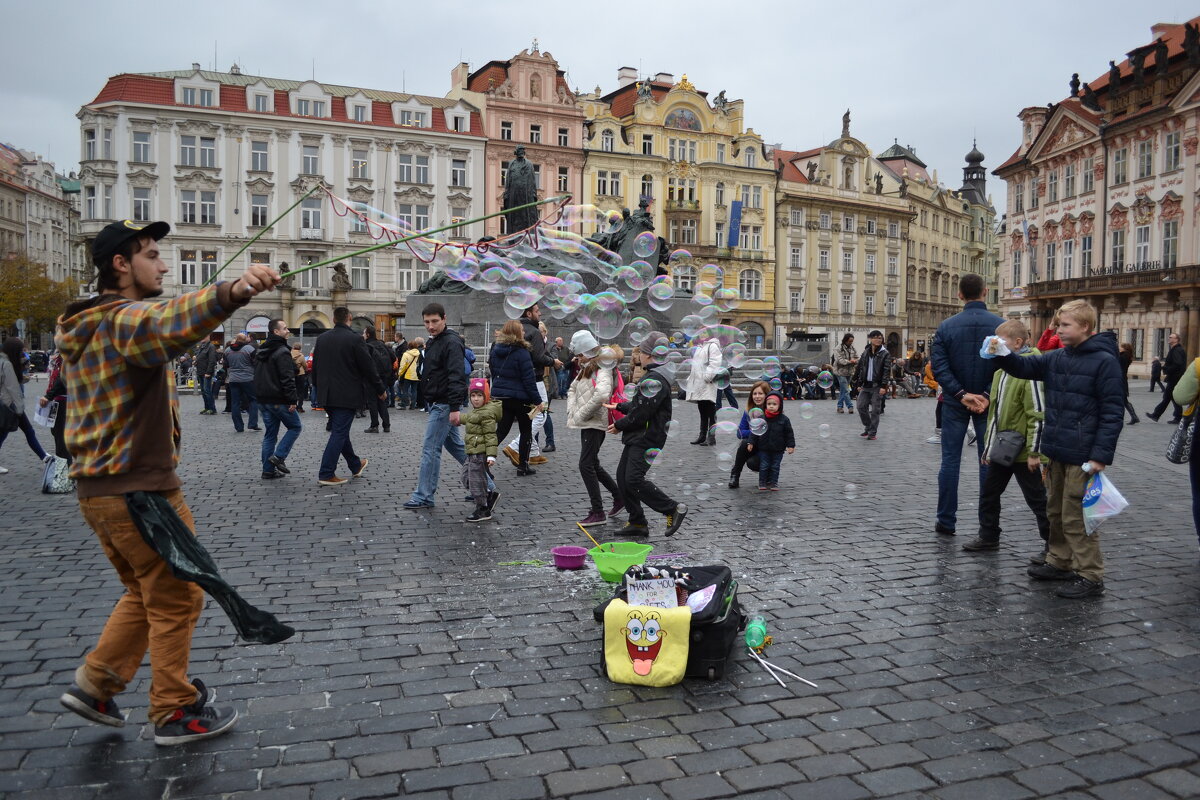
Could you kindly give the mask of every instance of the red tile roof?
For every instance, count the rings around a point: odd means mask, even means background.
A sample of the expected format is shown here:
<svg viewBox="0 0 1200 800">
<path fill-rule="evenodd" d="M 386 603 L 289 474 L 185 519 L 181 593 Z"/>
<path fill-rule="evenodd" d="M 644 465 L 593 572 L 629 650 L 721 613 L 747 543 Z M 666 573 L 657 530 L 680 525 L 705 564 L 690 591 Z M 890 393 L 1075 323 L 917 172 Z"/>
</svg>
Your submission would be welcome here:
<svg viewBox="0 0 1200 800">
<path fill-rule="evenodd" d="M 810 150 L 801 152 L 778 149 L 774 151 L 775 164 L 781 180 L 791 181 L 801 183 L 809 183 L 800 162 L 820 153 L 822 148 L 818 147 Z"/>
<path fill-rule="evenodd" d="M 1200 24 L 1200 15 L 1185 23 L 1160 25 L 1162 32 L 1157 38 L 1161 38 L 1168 47 L 1168 62 L 1184 52 L 1183 46 L 1185 33 L 1185 24 Z M 1094 92 L 1099 93 L 1102 89 L 1106 90 L 1110 83 L 1108 70 L 1104 74 L 1089 83 Z M 1130 61 L 1127 57 L 1117 65 L 1121 79 L 1132 76 L 1133 70 Z M 1145 63 L 1149 72 L 1151 68 L 1158 68 L 1153 62 L 1153 58 L 1147 58 Z M 1153 40 L 1146 44 L 1152 44 Z"/>
<path fill-rule="evenodd" d="M 468 90 L 476 92 L 486 92 L 491 88 L 500 86 L 506 80 L 509 63 L 508 61 L 491 61 L 468 77 L 467 84 Z"/>
<path fill-rule="evenodd" d="M 176 106 L 173 78 L 152 75 L 123 74 L 111 77 L 90 105 L 125 102 L 163 106 Z M 220 84 L 217 109 L 232 112 L 267 114 L 272 113 L 276 116 L 303 118 L 291 113 L 288 90 L 274 89 L 274 112 L 255 112 L 247 107 L 245 80 L 234 84 Z M 468 132 L 454 132 L 448 127 L 444 109 L 434 106 L 431 110 L 431 130 L 461 135 L 484 136 L 482 121 L 478 112 L 470 112 L 470 123 Z M 382 127 L 399 127 L 394 123 L 390 104 L 384 101 L 372 100 L 372 120 L 366 124 Z M 344 95 L 330 94 L 330 112 L 334 121 L 349 122 Z"/>
</svg>

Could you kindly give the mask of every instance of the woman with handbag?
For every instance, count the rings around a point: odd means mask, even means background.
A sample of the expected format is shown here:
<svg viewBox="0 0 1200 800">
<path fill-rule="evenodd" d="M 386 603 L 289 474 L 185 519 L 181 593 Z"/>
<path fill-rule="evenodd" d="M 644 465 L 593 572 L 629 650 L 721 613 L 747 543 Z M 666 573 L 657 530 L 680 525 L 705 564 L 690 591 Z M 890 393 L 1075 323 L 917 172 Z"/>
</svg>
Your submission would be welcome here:
<svg viewBox="0 0 1200 800">
<path fill-rule="evenodd" d="M 1173 401 L 1185 409 L 1181 425 L 1188 425 L 1194 429 L 1197 410 L 1196 406 L 1198 397 L 1200 397 L 1200 358 L 1196 358 L 1177 383 L 1173 392 Z M 1190 457 L 1190 441 L 1189 444 L 1188 460 L 1192 497 L 1192 509 L 1194 525 L 1200 538 L 1200 458 L 1194 459 Z"/>
<path fill-rule="evenodd" d="M 32 425 L 24 411 L 24 346 L 22 340 L 10 336 L 0 347 L 0 448 L 9 434 L 19 429 L 24 433 L 29 447 L 41 461 L 45 462 L 48 456 L 40 444 Z M 8 472 L 7 468 L 0 467 L 0 475 Z"/>
<path fill-rule="evenodd" d="M 698 404 L 700 419 L 700 431 L 698 437 L 691 444 L 705 446 L 715 444 L 715 438 L 712 429 L 716 422 L 717 377 L 722 368 L 722 356 L 720 343 L 703 330 L 695 338 L 696 345 L 692 356 L 691 369 L 684 387 L 687 401 Z"/>
<path fill-rule="evenodd" d="M 62 364 L 62 358 L 60 354 L 56 354 L 50 362 L 50 369 L 48 377 L 48 387 L 44 395 L 38 400 L 39 406 L 44 408 L 51 403 L 57 403 L 52 431 L 55 444 L 55 454 L 70 463 L 72 459 L 65 445 L 65 432 L 67 393 L 61 370 Z"/>
<path fill-rule="evenodd" d="M 605 439 L 611 413 L 604 404 L 621 402 L 624 398 L 613 398 L 617 383 L 616 373 L 625 354 L 619 346 L 609 344 L 601 349 L 595 337 L 589 330 L 578 331 L 572 338 L 571 351 L 580 353 L 581 367 L 575 379 L 569 386 L 567 400 L 567 428 L 580 430 L 581 441 L 579 470 L 590 500 L 590 512 L 579 524 L 585 526 L 600 525 L 623 510 L 624 505 L 616 482 L 599 461 L 598 455 Z M 613 498 L 612 508 L 606 515 L 600 489 L 601 483 Z"/>
<path fill-rule="evenodd" d="M 504 442 L 516 420 L 520 433 L 518 458 L 514 461 L 519 476 L 533 475 L 536 471 L 529 467 L 530 444 L 532 440 L 532 420 L 529 413 L 531 408 L 540 409 L 542 403 L 528 343 L 525 338 L 523 325 L 518 320 L 509 320 L 498 332 L 488 360 L 492 383 L 492 398 L 501 402 L 502 417 L 496 431 L 497 442 Z M 510 448 L 504 448 L 507 455 Z"/>
</svg>

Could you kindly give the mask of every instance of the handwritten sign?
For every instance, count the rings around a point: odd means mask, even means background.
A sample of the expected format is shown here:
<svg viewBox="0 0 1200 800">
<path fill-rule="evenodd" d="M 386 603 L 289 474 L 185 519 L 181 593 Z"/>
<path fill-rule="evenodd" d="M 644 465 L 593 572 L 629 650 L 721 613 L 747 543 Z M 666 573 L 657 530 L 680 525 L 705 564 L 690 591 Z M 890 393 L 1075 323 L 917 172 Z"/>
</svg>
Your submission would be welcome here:
<svg viewBox="0 0 1200 800">
<path fill-rule="evenodd" d="M 627 603 L 632 606 L 647 606 L 663 608 L 674 608 L 678 605 L 674 579 L 668 578 L 659 578 L 642 580 L 627 580 Z"/>
</svg>

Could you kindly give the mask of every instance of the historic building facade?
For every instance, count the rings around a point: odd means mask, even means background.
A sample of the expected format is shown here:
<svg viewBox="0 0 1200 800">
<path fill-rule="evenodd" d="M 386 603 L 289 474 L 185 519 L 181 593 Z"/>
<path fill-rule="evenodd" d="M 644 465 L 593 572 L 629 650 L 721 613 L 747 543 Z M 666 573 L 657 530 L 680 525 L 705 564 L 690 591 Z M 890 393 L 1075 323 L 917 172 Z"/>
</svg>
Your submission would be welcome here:
<svg viewBox="0 0 1200 800">
<path fill-rule="evenodd" d="M 481 110 L 487 142 L 485 151 L 486 167 L 483 186 L 486 213 L 501 210 L 507 167 L 517 145 L 526 148 L 526 158 L 534 164 L 539 199 L 569 194 L 578 202 L 582 194 L 584 163 L 583 149 L 584 115 L 565 79 L 565 73 L 551 54 L 540 52 L 535 40 L 534 46 L 505 61 L 492 61 L 471 73 L 466 64 L 460 64 L 453 70 L 450 99 L 463 99 Z M 493 237 L 506 232 L 505 219 L 500 216 L 486 221 L 485 232 Z"/>
<path fill-rule="evenodd" d="M 740 290 L 740 306 L 720 318 L 746 331 L 753 346 L 771 346 L 776 342 L 775 223 L 776 177 L 772 160 L 759 135 L 744 126 L 743 100 L 727 100 L 723 91 L 711 100 L 684 76 L 677 82 L 665 72 L 639 82 L 636 70 L 626 67 L 618 71 L 618 88 L 604 95 L 598 89 L 579 98 L 586 117 L 584 200 L 605 210 L 634 209 L 645 199 L 657 231 L 675 249 L 685 249 L 693 255 L 692 263 L 672 267 L 672 279 L 680 293 L 691 294 L 702 265 L 715 264 L 723 269 L 724 286 Z"/>
<path fill-rule="evenodd" d="M 801 152 L 774 149 L 773 155 L 778 174 L 777 201 L 776 322 L 788 334 L 826 335 L 829 346 L 835 346 L 846 332 L 855 334 L 857 343 L 865 345 L 867 332 L 877 328 L 894 340 L 903 341 L 907 336 L 905 277 L 902 265 L 911 212 L 907 200 L 885 192 L 882 168 L 862 142 L 850 136 L 848 116 L 841 137 L 825 146 Z"/>
<path fill-rule="evenodd" d="M 46 265 L 48 278 L 61 282 L 70 278 L 79 279 L 86 256 L 80 234 L 79 213 L 64 185 L 68 180 L 57 174 L 54 165 L 33 152 L 0 145 L 17 155 L 20 165 L 19 180 L 23 181 L 26 189 L 26 254 L 29 259 Z"/>
<path fill-rule="evenodd" d="M 169 295 L 197 288 L 256 235 L 263 234 L 226 269 L 235 276 L 250 263 L 297 266 L 347 254 L 376 242 L 370 227 L 320 194 L 312 195 L 271 229 L 265 227 L 315 185 L 324 187 L 374 219 L 397 219 L 417 230 L 426 230 L 479 214 L 485 209 L 483 125 L 478 108 L 461 100 L 245 75 L 235 66 L 228 72 L 206 72 L 194 64 L 192 70 L 115 76 L 80 112 L 82 228 L 90 238 L 112 219 L 167 220 L 174 226 L 163 255 L 172 269 L 165 286 Z M 402 314 L 406 295 L 429 276 L 429 267 L 403 250 L 385 249 L 345 262 L 348 283 L 325 267 L 298 275 L 279 292 L 263 296 L 235 315 L 231 329 L 260 329 L 271 316 L 282 316 L 291 327 L 315 331 L 332 325 L 332 307 L 345 303 L 360 319 L 390 330 Z M 483 235 L 483 225 L 461 226 L 444 235 L 465 241 Z"/>
<path fill-rule="evenodd" d="M 1200 16 L 1185 24 L 1153 25 L 1149 42 L 1138 46 L 1105 74 L 1086 84 L 1072 77 L 1069 96 L 1058 103 L 1021 110 L 1021 142 L 1015 153 L 993 173 L 1007 181 L 1006 260 L 1001 265 L 1005 313 L 1027 316 L 1033 328 L 1045 328 L 1058 305 L 1075 298 L 1085 298 L 1100 310 L 1100 328 L 1115 331 L 1121 341 L 1134 345 L 1134 374 L 1147 375 L 1151 358 L 1165 354 L 1168 334 L 1178 332 L 1190 357 L 1200 354 L 1200 268 L 1197 215 L 1200 210 L 1197 144 L 1200 139 Z"/>
</svg>

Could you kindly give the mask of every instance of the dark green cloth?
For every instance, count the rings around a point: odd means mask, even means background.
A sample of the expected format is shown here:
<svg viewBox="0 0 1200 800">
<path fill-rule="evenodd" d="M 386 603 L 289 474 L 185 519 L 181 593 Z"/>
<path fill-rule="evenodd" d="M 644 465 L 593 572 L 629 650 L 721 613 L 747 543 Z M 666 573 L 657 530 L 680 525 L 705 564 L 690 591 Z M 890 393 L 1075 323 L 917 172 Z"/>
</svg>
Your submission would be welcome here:
<svg viewBox="0 0 1200 800">
<path fill-rule="evenodd" d="M 177 579 L 197 584 L 221 606 L 242 638 L 252 643 L 273 644 L 289 639 L 296 632 L 293 628 L 280 622 L 273 614 L 250 605 L 220 576 L 215 562 L 167 500 L 159 493 L 139 491 L 125 494 L 130 515 L 146 543 L 167 562 Z"/>
</svg>

